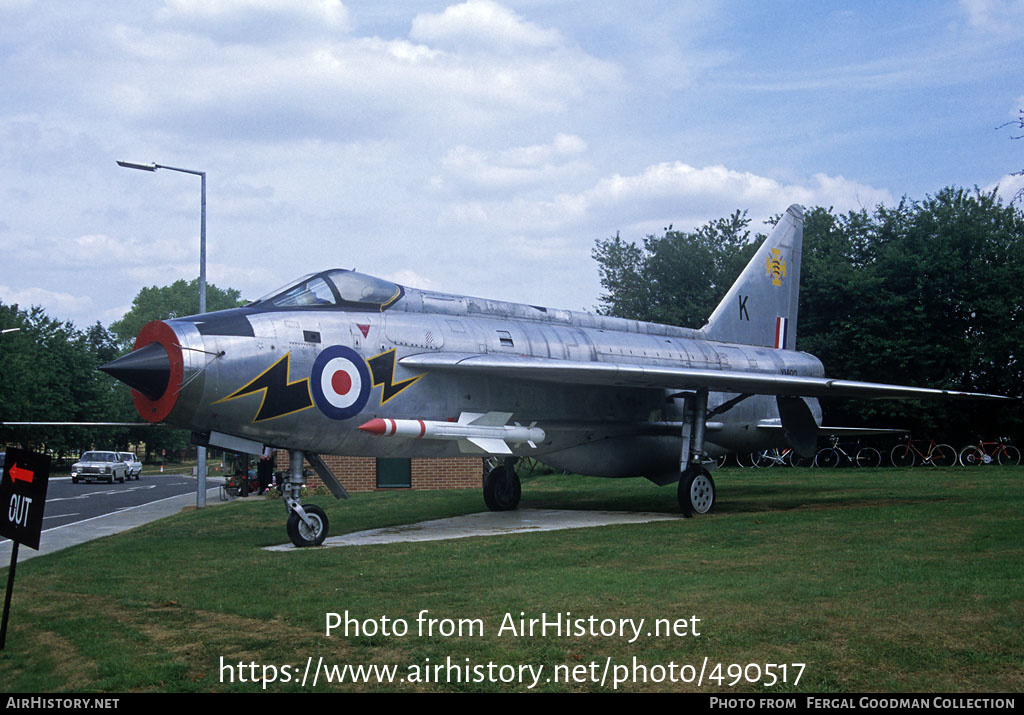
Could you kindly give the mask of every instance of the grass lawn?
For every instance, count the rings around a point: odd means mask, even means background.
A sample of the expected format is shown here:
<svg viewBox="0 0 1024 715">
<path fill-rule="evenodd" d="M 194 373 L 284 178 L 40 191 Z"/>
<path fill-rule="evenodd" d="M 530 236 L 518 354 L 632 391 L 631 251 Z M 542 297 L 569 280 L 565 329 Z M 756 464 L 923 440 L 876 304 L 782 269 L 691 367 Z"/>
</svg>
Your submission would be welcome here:
<svg viewBox="0 0 1024 715">
<path fill-rule="evenodd" d="M 0 653 L 0 692 L 256 691 L 260 690 L 509 691 L 534 690 L 761 692 L 1020 692 L 1024 684 L 1024 468 L 983 467 L 971 469 L 855 470 L 721 470 L 716 473 L 719 506 L 710 516 L 687 520 L 435 542 L 269 552 L 260 547 L 287 542 L 281 503 L 253 499 L 177 515 L 125 533 L 32 559 L 19 566 L 6 650 Z M 363 492 L 344 502 L 314 498 L 329 514 L 332 534 L 483 511 L 479 490 Z M 675 512 L 675 489 L 639 481 L 547 476 L 524 481 L 522 507 Z M 397 667 L 394 683 L 377 671 L 364 682 L 328 683 L 324 670 L 300 683 L 308 664 L 320 664 Z M 517 625 L 543 616 L 577 622 L 573 633 L 522 634 Z M 360 622 L 360 634 L 324 633 L 328 613 L 347 613 Z M 434 621 L 434 635 L 419 634 L 418 613 Z M 654 634 L 655 619 L 677 626 L 677 634 Z M 627 634 L 601 635 L 623 619 Z M 627 629 L 644 618 L 639 638 Z M 462 637 L 437 632 L 462 626 Z"/>
</svg>

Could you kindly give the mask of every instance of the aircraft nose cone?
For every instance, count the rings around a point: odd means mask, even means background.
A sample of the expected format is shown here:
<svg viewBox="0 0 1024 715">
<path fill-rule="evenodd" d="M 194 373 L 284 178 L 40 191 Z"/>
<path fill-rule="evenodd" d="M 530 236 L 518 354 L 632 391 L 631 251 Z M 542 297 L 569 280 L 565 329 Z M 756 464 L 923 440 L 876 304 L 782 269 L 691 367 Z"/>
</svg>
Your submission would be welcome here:
<svg viewBox="0 0 1024 715">
<path fill-rule="evenodd" d="M 158 400 L 165 394 L 170 378 L 171 370 L 169 357 L 165 348 L 158 343 L 151 343 L 98 368 L 116 379 L 128 385 L 151 400 Z"/>
</svg>

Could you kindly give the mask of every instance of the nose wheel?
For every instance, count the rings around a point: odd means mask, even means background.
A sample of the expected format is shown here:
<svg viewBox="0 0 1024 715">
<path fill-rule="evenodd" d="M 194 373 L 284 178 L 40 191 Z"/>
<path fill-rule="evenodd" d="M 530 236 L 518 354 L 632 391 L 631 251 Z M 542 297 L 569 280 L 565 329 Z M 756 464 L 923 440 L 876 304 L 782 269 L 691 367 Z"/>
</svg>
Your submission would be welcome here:
<svg viewBox="0 0 1024 715">
<path fill-rule="evenodd" d="M 303 520 L 297 511 L 291 511 L 287 520 L 286 529 L 290 539 L 295 546 L 300 547 L 322 545 L 328 533 L 329 527 L 328 519 L 325 513 L 321 508 L 314 505 L 306 505 L 303 510 L 307 519 Z"/>
</svg>

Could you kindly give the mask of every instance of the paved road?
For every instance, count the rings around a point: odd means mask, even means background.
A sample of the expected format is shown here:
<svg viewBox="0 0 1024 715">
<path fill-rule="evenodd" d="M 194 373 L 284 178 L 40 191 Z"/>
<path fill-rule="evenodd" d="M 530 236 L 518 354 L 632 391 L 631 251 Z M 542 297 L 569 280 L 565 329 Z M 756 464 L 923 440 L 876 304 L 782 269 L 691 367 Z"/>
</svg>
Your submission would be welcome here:
<svg viewBox="0 0 1024 715">
<path fill-rule="evenodd" d="M 19 550 L 19 562 L 37 555 L 51 552 L 79 543 L 122 531 L 178 512 L 185 508 L 196 506 L 196 478 L 187 475 L 166 473 L 162 474 L 145 474 L 138 480 L 111 484 L 72 484 L 69 477 L 50 478 L 39 552 L 23 546 Z M 208 478 L 207 506 L 220 504 L 218 492 L 221 478 Z M 11 541 L 3 538 L 0 542 L 0 569 L 10 564 Z"/>
</svg>

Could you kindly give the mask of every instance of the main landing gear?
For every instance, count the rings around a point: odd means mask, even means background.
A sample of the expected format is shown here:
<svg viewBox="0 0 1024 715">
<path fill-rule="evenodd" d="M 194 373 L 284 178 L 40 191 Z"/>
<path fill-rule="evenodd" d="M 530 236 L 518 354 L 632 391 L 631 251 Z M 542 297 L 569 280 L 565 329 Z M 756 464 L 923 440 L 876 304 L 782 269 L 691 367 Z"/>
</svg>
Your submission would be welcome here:
<svg viewBox="0 0 1024 715">
<path fill-rule="evenodd" d="M 514 510 L 518 507 L 521 496 L 521 482 L 515 470 L 516 457 L 504 458 L 501 464 L 490 469 L 484 477 L 483 482 L 483 493 L 486 506 L 492 511 L 509 511 Z"/>
<path fill-rule="evenodd" d="M 714 482 L 709 472 L 701 463 L 706 423 L 708 415 L 708 390 L 702 389 L 694 393 L 684 393 L 684 417 L 682 429 L 682 448 L 680 458 L 680 478 L 678 484 L 677 496 L 681 511 L 686 518 L 709 513 L 713 509 L 716 495 Z"/>
</svg>

